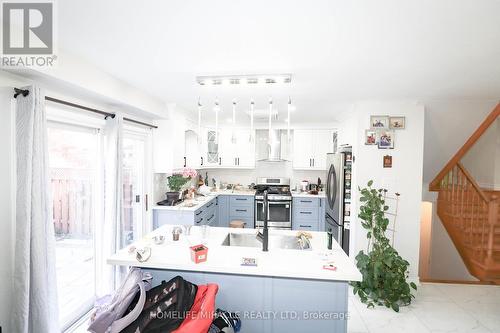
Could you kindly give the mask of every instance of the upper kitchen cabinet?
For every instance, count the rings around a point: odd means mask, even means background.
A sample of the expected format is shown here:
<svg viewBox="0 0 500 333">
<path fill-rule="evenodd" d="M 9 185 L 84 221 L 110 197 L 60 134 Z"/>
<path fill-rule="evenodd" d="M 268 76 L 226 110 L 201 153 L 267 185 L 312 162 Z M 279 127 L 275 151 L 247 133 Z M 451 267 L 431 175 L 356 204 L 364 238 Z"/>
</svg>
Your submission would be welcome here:
<svg viewBox="0 0 500 333">
<path fill-rule="evenodd" d="M 158 128 L 152 132 L 153 166 L 154 173 L 171 173 L 172 171 L 183 167 L 185 163 L 185 130 L 182 122 L 178 121 L 175 122 L 176 126 L 172 126 L 174 120 L 171 119 L 167 120 L 160 120 L 156 122 Z"/>
<path fill-rule="evenodd" d="M 293 157 L 293 168 L 301 170 L 326 170 L 326 153 L 333 153 L 333 130 L 328 130 L 322 129 L 318 130 L 302 129 L 295 129 L 293 137 L 294 146 Z"/>
<path fill-rule="evenodd" d="M 201 143 L 199 142 L 198 135 L 194 130 L 186 130 L 184 138 L 185 138 L 184 143 L 185 147 L 184 152 L 184 167 L 187 167 L 197 169 L 201 167 L 203 157 L 201 151 Z"/>
<path fill-rule="evenodd" d="M 228 128 L 226 129 L 221 129 L 218 142 L 219 164 L 220 167 L 233 168 L 255 168 L 255 141 L 251 139 L 251 131 L 243 129 L 235 129 L 233 134 L 233 129 Z"/>
<path fill-rule="evenodd" d="M 214 168 L 218 166 L 220 161 L 219 145 L 217 142 L 217 137 L 215 129 L 208 129 L 202 132 L 202 142 L 201 146 L 202 152 L 202 157 L 201 161 L 202 163 L 201 168 Z"/>
</svg>

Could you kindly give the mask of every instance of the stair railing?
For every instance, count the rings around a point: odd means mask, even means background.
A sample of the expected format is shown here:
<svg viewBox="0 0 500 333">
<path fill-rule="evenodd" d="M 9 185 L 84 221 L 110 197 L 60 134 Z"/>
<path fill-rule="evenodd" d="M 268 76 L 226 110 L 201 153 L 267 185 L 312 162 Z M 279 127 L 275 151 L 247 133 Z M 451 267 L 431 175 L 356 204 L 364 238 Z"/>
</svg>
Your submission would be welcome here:
<svg viewBox="0 0 500 333">
<path fill-rule="evenodd" d="M 466 262 L 474 262 L 483 266 L 494 262 L 493 250 L 494 246 L 495 224 L 497 223 L 498 205 L 496 201 L 496 197 L 490 197 L 482 190 L 474 179 L 462 164 L 459 161 L 442 179 L 440 183 L 435 190 L 439 190 L 438 201 L 438 212 L 444 223 L 458 250 Z"/>
</svg>

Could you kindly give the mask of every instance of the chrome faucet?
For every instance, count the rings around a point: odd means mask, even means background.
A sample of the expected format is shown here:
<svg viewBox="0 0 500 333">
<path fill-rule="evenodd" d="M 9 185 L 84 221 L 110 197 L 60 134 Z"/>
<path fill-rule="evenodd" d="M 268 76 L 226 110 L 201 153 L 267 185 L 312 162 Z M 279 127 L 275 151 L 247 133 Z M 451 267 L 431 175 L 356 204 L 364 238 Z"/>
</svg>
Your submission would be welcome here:
<svg viewBox="0 0 500 333">
<path fill-rule="evenodd" d="M 264 252 L 268 252 L 268 245 L 269 241 L 268 232 L 268 192 L 266 189 L 263 193 L 263 211 L 264 209 L 263 216 L 263 225 L 262 234 L 259 230 L 256 236 L 259 241 L 261 241 L 263 246 L 262 249 Z"/>
</svg>

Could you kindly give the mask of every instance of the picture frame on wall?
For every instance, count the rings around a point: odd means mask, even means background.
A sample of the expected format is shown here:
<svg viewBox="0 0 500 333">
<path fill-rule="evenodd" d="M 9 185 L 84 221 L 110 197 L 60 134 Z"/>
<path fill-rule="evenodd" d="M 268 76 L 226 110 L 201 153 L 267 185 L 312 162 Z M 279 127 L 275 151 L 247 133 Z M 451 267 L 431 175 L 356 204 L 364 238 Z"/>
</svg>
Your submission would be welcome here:
<svg viewBox="0 0 500 333">
<path fill-rule="evenodd" d="M 392 156 L 390 155 L 385 155 L 383 158 L 383 167 L 386 168 L 392 168 Z"/>
<path fill-rule="evenodd" d="M 390 117 L 389 120 L 389 128 L 392 129 L 405 129 L 405 125 L 406 121 L 404 116 L 398 116 L 396 117 Z"/>
<path fill-rule="evenodd" d="M 377 130 L 372 129 L 369 129 L 365 130 L 365 145 L 377 145 Z"/>
<path fill-rule="evenodd" d="M 393 130 L 379 130 L 378 132 L 377 141 L 378 149 L 394 149 L 395 133 Z"/>
<path fill-rule="evenodd" d="M 370 125 L 372 129 L 389 129 L 389 116 L 371 116 L 370 119 Z"/>
</svg>

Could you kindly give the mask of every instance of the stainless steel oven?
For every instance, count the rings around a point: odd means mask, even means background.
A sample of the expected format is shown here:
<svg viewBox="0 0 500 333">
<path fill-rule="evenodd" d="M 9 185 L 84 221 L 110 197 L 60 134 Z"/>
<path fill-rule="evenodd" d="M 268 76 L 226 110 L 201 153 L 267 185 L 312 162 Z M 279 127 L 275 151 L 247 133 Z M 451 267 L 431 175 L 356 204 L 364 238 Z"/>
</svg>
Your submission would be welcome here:
<svg viewBox="0 0 500 333">
<path fill-rule="evenodd" d="M 290 182 L 288 178 L 258 178 L 257 182 L 255 198 L 255 228 L 262 228 L 264 223 L 264 193 L 268 193 L 267 200 L 268 204 L 267 215 L 268 227 L 272 229 L 286 229 L 290 230 L 292 226 L 292 197 L 290 191 Z"/>
<path fill-rule="evenodd" d="M 292 200 L 284 200 L 274 201 L 268 200 L 268 218 L 267 216 L 268 223 L 268 227 L 272 229 L 286 229 L 290 230 L 292 226 L 291 224 Z M 264 221 L 264 208 L 263 199 L 255 199 L 255 214 L 256 220 L 255 224 L 256 228 L 262 228 Z"/>
</svg>

